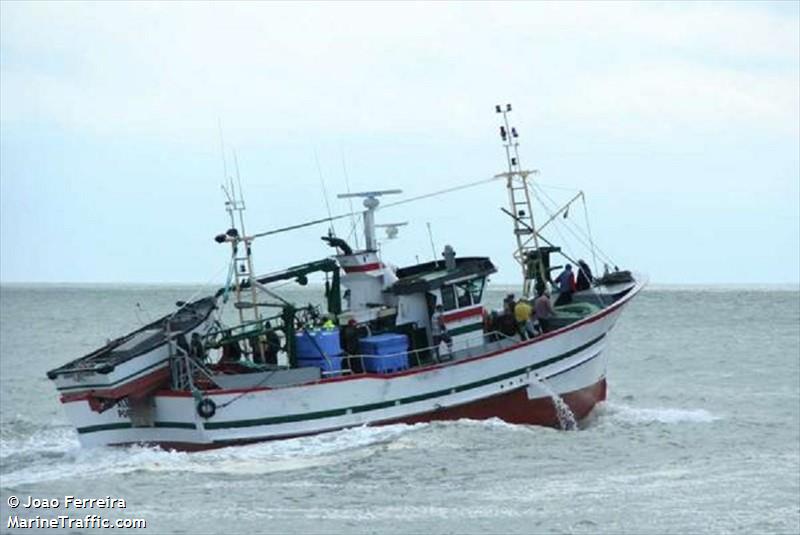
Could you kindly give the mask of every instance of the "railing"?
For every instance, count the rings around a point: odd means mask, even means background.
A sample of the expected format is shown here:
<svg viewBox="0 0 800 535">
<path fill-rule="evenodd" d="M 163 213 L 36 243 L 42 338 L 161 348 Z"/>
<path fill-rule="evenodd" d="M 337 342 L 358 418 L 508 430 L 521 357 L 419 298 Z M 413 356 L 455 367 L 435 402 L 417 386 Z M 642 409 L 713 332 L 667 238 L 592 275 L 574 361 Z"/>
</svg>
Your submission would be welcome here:
<svg viewBox="0 0 800 535">
<path fill-rule="evenodd" d="M 440 351 L 442 343 L 413 350 L 384 355 L 361 354 L 355 355 L 343 355 L 341 360 L 347 364 L 347 369 L 323 371 L 323 376 L 332 376 L 344 374 L 352 374 L 367 373 L 365 360 L 385 359 L 387 360 L 400 357 L 407 356 L 409 361 L 409 367 L 418 367 L 456 360 L 470 355 L 476 349 L 484 350 L 492 345 L 508 347 L 519 342 L 516 338 L 506 335 L 499 331 L 493 331 L 486 333 L 482 333 L 465 338 L 461 338 L 458 342 L 459 347 L 447 352 L 445 358 Z M 353 371 L 353 362 L 360 364 L 360 372 Z M 430 354 L 430 360 L 423 357 Z"/>
<path fill-rule="evenodd" d="M 175 337 L 168 333 L 169 358 L 170 368 L 171 388 L 174 390 L 195 390 L 195 384 L 194 379 L 197 372 L 206 377 L 209 381 L 214 382 L 213 377 L 207 368 L 175 343 Z"/>
<path fill-rule="evenodd" d="M 368 359 L 392 359 L 405 356 L 408 360 L 408 367 L 422 367 L 463 358 L 489 350 L 494 346 L 498 348 L 507 347 L 519 343 L 517 338 L 506 335 L 499 331 L 493 331 L 486 333 L 481 333 L 459 339 L 457 347 L 450 351 L 440 351 L 442 343 L 412 350 L 383 355 L 362 354 L 356 355 L 341 355 L 342 360 L 347 366 L 341 370 L 322 370 L 323 377 L 368 373 L 366 363 Z M 176 344 L 173 336 L 169 336 L 171 386 L 173 390 L 195 391 L 198 374 L 215 385 L 213 373 L 205 365 Z M 392 369 L 387 367 L 389 373 L 406 368 Z"/>
</svg>

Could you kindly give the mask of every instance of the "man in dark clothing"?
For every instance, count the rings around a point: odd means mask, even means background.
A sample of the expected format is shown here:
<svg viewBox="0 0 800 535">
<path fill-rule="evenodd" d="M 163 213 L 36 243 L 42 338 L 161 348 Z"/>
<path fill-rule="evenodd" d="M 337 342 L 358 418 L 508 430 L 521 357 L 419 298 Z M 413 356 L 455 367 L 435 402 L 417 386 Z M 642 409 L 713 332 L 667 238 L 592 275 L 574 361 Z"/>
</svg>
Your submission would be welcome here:
<svg viewBox="0 0 800 535">
<path fill-rule="evenodd" d="M 591 286 L 593 279 L 592 273 L 588 265 L 582 260 L 578 260 L 578 272 L 576 284 L 576 291 L 588 290 Z"/>
<path fill-rule="evenodd" d="M 554 305 L 557 306 L 568 304 L 572 302 L 572 295 L 575 290 L 575 280 L 571 264 L 566 264 L 565 268 L 556 280 L 559 290 L 559 295 Z"/>
<path fill-rule="evenodd" d="M 278 356 L 281 345 L 281 340 L 275 330 L 270 327 L 269 323 L 267 323 L 268 330 L 266 332 L 266 352 L 265 356 L 266 360 L 265 364 L 277 365 Z"/>
<path fill-rule="evenodd" d="M 342 347 L 347 355 L 352 356 L 360 355 L 359 338 L 359 331 L 357 323 L 354 319 L 350 319 L 347 324 L 340 331 L 340 339 Z M 354 373 L 362 373 L 362 358 L 347 358 L 346 361 L 350 369 Z"/>
</svg>

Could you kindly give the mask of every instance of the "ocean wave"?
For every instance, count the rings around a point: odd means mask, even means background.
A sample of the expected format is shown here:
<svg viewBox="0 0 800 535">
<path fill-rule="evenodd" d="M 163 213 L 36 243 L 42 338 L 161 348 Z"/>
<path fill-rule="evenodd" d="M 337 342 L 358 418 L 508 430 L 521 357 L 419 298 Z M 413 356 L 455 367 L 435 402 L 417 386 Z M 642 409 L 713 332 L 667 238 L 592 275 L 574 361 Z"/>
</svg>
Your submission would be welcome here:
<svg viewBox="0 0 800 535">
<path fill-rule="evenodd" d="M 655 408 L 646 408 L 611 402 L 606 402 L 600 408 L 600 417 L 606 416 L 615 421 L 622 421 L 632 423 L 661 423 L 666 424 L 689 423 L 707 423 L 716 421 L 722 418 L 704 409 L 688 409 L 659 407 Z"/>
<path fill-rule="evenodd" d="M 338 463 L 371 455 L 376 447 L 393 441 L 424 423 L 413 426 L 400 424 L 380 427 L 362 427 L 307 437 L 224 448 L 194 453 L 185 453 L 144 446 L 119 447 L 81 448 L 74 435 L 58 430 L 31 437 L 25 441 L 9 441 L 1 446 L 5 456 L 3 464 L 12 470 L 2 475 L 1 488 L 14 488 L 49 481 L 67 479 L 91 479 L 135 472 L 187 472 L 209 474 L 261 474 L 281 471 L 298 470 Z"/>
<path fill-rule="evenodd" d="M 71 426 L 44 427 L 23 421 L 13 421 L 3 426 L 3 433 L 0 439 L 0 458 L 5 466 L 16 457 L 36 455 L 43 455 L 64 454 L 79 447 L 77 434 Z"/>
</svg>

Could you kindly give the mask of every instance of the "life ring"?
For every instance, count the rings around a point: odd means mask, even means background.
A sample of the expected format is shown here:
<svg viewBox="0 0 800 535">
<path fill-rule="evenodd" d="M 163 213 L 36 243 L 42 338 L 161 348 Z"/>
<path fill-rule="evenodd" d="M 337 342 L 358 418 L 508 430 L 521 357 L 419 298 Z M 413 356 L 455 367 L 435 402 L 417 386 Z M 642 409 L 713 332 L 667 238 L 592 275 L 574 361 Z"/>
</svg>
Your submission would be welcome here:
<svg viewBox="0 0 800 535">
<path fill-rule="evenodd" d="M 214 401 L 210 398 L 206 398 L 198 402 L 196 409 L 199 415 L 204 418 L 208 419 L 214 416 L 216 412 L 216 405 Z"/>
</svg>

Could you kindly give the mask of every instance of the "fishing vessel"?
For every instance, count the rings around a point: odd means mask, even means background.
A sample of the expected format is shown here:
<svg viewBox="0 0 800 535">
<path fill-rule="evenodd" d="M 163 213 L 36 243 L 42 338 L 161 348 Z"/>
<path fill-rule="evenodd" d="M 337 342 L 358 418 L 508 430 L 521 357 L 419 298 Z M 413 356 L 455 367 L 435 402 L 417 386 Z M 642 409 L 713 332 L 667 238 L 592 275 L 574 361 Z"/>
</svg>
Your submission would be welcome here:
<svg viewBox="0 0 800 535">
<path fill-rule="evenodd" d="M 231 177 L 223 187 L 230 224 L 214 241 L 231 249 L 226 283 L 215 294 L 177 303 L 173 312 L 47 374 L 60 393 L 60 400 L 83 446 L 146 444 L 181 450 L 194 450 L 320 433 L 357 426 L 442 420 L 499 418 L 511 423 L 573 428 L 605 397 L 609 335 L 620 314 L 645 283 L 641 276 L 607 267 L 602 277 L 594 277 L 586 262 L 574 260 L 543 232 L 564 217 L 571 204 L 584 199 L 582 192 L 538 225 L 534 219 L 535 173 L 520 166 L 517 129 L 509 125 L 510 105 L 497 106 L 507 169 L 485 181 L 505 183 L 515 244 L 514 255 L 521 272 L 520 298 L 507 299 L 504 309 L 489 311 L 484 302 L 487 278 L 498 270 L 488 257 L 459 257 L 448 244 L 439 259 L 396 268 L 383 258 L 376 235 L 376 214 L 381 208 L 381 199 L 400 190 L 381 190 L 339 195 L 363 199 L 363 248 L 330 233 L 322 238 L 333 249 L 330 256 L 259 276 L 254 269 L 254 243 L 274 234 L 354 216 L 352 212 L 255 234 L 245 233 L 243 198 Z M 324 277 L 324 308 L 294 303 L 283 297 L 277 287 L 288 282 L 306 284 L 310 276 Z M 578 285 L 564 284 L 569 278 L 554 276 L 563 261 L 577 266 Z M 399 224 L 386 225 L 390 236 Z"/>
</svg>

